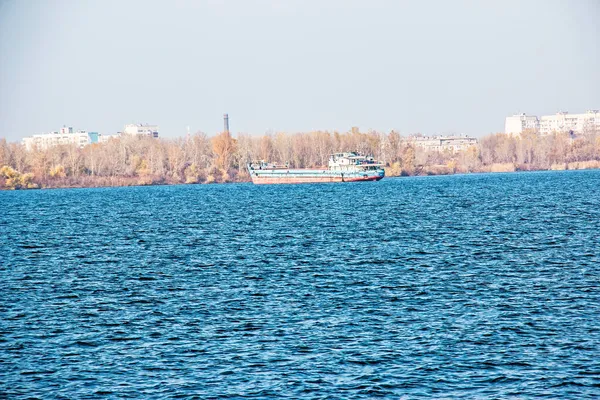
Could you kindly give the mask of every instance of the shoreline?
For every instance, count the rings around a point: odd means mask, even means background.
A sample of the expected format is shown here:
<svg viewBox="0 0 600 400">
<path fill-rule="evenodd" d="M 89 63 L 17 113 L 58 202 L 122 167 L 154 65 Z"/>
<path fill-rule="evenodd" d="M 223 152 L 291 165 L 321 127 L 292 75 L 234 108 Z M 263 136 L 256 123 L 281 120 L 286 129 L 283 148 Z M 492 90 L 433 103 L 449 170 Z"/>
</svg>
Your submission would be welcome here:
<svg viewBox="0 0 600 400">
<path fill-rule="evenodd" d="M 326 165 L 327 158 L 341 149 L 360 149 L 359 154 L 368 154 L 385 165 L 386 177 L 406 176 L 450 175 L 464 173 L 496 173 L 526 171 L 600 169 L 600 133 L 592 133 L 575 137 L 563 133 L 541 136 L 529 133 L 517 137 L 498 133 L 483 137 L 478 143 L 465 148 L 441 151 L 424 148 L 393 131 L 387 134 L 376 132 L 363 133 L 356 131 L 337 133 L 312 131 L 304 133 L 268 135 L 256 137 L 240 133 L 235 139 L 227 132 L 212 137 L 199 133 L 185 138 L 167 139 L 128 136 L 102 143 L 79 147 L 63 145 L 29 151 L 22 145 L 0 139 L 0 188 L 13 189 L 58 188 L 77 188 L 244 182 L 250 181 L 250 176 L 244 167 L 254 160 L 268 160 L 279 165 L 288 162 L 295 168 L 313 168 Z"/>
<path fill-rule="evenodd" d="M 0 187 L 0 191 L 20 191 L 70 189 L 92 189 L 109 188 L 132 187 L 169 186 L 219 185 L 228 184 L 252 183 L 250 177 L 247 179 L 241 179 L 233 181 L 217 182 L 200 182 L 196 183 L 168 182 L 161 182 L 145 184 L 127 182 L 132 184 L 112 185 L 55 185 L 42 187 L 28 188 L 14 188 Z M 566 168 L 558 169 L 554 168 L 546 169 L 517 169 L 510 171 L 458 171 L 451 173 L 427 173 L 408 175 L 386 175 L 384 179 L 392 179 L 418 177 L 455 176 L 494 174 L 513 174 L 524 173 L 547 172 L 589 171 L 594 170 L 600 170 L 600 166 L 585 168 Z M 577 162 L 580 163 L 587 163 L 585 162 Z"/>
</svg>

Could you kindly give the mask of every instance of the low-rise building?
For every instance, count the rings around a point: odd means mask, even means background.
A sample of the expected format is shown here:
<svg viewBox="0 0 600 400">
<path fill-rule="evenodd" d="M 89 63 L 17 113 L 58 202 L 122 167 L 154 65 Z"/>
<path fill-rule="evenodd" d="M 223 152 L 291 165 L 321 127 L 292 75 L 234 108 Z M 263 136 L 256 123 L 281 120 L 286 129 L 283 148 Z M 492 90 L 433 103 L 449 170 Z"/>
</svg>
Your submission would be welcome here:
<svg viewBox="0 0 600 400">
<path fill-rule="evenodd" d="M 120 136 L 120 134 L 108 135 L 110 134 L 99 134 L 98 139 L 98 143 L 104 143 L 109 141 L 113 139 L 118 139 Z"/>
<path fill-rule="evenodd" d="M 477 144 L 477 139 L 475 138 L 464 135 L 458 135 L 444 136 L 440 135 L 441 136 L 411 136 L 407 139 L 417 147 L 429 151 L 436 151 L 438 152 L 449 151 L 454 153 L 466 150 L 466 149 Z"/>
</svg>

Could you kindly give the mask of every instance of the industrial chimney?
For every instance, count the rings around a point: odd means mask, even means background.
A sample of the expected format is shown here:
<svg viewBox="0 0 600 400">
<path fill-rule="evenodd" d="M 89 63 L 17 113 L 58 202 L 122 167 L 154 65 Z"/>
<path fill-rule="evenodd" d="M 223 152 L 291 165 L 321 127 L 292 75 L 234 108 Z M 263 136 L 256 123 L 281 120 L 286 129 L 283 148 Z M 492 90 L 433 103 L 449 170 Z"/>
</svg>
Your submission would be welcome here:
<svg viewBox="0 0 600 400">
<path fill-rule="evenodd" d="M 229 133 L 229 121 L 228 114 L 224 114 L 224 128 L 225 132 Z"/>
</svg>

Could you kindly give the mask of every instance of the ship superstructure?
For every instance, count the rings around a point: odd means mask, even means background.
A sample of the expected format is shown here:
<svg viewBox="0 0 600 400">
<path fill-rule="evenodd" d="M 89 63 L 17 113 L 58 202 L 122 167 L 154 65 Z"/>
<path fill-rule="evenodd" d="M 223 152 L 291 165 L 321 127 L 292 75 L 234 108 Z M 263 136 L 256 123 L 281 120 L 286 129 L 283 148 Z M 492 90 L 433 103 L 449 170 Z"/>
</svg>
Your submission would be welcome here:
<svg viewBox="0 0 600 400">
<path fill-rule="evenodd" d="M 328 162 L 328 168 L 318 169 L 290 169 L 287 164 L 283 165 L 276 164 L 263 161 L 258 161 L 248 164 L 248 170 L 253 182 L 259 184 L 302 183 L 339 182 L 372 181 L 377 181 L 381 179 L 385 176 L 385 172 L 383 168 L 383 164 L 377 162 L 371 157 L 361 155 L 355 152 L 346 152 L 344 153 L 336 153 L 331 155 Z"/>
</svg>

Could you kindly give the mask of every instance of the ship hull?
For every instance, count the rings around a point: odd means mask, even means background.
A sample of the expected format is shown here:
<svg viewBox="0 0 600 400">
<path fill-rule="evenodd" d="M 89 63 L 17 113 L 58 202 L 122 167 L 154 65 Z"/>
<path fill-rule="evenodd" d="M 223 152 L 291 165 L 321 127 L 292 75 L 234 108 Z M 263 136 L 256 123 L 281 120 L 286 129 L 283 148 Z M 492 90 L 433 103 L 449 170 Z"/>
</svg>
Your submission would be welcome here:
<svg viewBox="0 0 600 400">
<path fill-rule="evenodd" d="M 343 173 L 339 171 L 321 170 L 249 170 L 253 184 L 290 184 L 313 183 L 353 182 L 366 181 L 378 181 L 384 177 L 384 170 L 357 172 L 351 172 Z"/>
</svg>

